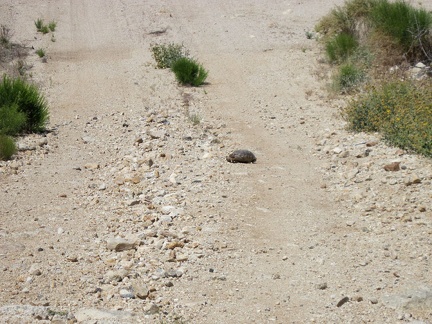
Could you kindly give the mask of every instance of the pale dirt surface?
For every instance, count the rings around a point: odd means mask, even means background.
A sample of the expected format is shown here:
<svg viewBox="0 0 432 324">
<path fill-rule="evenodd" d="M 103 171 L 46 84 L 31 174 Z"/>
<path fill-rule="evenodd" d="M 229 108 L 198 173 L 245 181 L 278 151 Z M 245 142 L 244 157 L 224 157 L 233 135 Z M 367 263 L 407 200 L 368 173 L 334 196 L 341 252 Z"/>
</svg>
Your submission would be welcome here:
<svg viewBox="0 0 432 324">
<path fill-rule="evenodd" d="M 89 1 L 0 1 L 0 20 L 14 31 L 14 38 L 48 53 L 47 63 L 42 63 L 34 54 L 26 60 L 33 65 L 32 76 L 46 95 L 51 109 L 50 133 L 20 139 L 23 149 L 14 160 L 0 164 L 0 261 L 0 321 L 15 323 L 52 321 L 94 323 L 363 323 L 425 322 L 432 320 L 431 233 L 431 162 L 385 146 L 376 135 L 348 134 L 337 114 L 339 102 L 328 100 L 319 43 L 305 38 L 305 31 L 312 30 L 318 19 L 342 1 L 157 1 Z M 181 43 L 210 71 L 207 85 L 197 89 L 177 86 L 172 72 L 155 69 L 149 48 L 152 43 Z M 256 164 L 229 164 L 224 157 L 237 148 L 251 149 L 259 159 Z M 37 34 L 32 22 L 38 18 L 58 21 L 54 43 L 49 35 Z M 116 236 L 123 237 L 131 247 L 125 252 L 110 251 L 107 241 Z M 399 160 L 402 171 L 384 172 L 383 165 Z M 187 118 L 187 112 L 201 116 L 201 123 L 195 127 Z M 151 290 L 146 298 L 138 298 L 139 287 Z M 376 140 L 378 144 L 366 147 L 366 143 Z"/>
</svg>

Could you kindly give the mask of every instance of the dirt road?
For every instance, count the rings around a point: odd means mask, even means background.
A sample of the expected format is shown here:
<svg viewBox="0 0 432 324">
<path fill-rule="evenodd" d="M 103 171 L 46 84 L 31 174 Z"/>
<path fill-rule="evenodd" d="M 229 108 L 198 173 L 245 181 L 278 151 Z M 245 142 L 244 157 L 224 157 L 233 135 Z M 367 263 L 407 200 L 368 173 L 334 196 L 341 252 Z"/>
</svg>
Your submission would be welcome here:
<svg viewBox="0 0 432 324">
<path fill-rule="evenodd" d="M 317 20 L 342 1 L 195 1 L 58 1 L 38 4 L 31 1 L 3 1 L 0 5 L 0 19 L 15 31 L 14 38 L 49 53 L 45 64 L 34 55 L 27 59 L 33 64 L 32 77 L 41 86 L 51 105 L 50 133 L 20 139 L 25 145 L 15 160 L 0 165 L 2 188 L 0 198 L 1 317 L 11 322 L 46 320 L 111 323 L 308 323 L 349 323 L 430 320 L 431 284 L 429 270 L 431 222 L 429 209 L 431 169 L 428 161 L 409 156 L 401 159 L 409 166 L 393 187 L 386 188 L 389 179 L 379 166 L 386 161 L 401 157 L 381 142 L 370 157 L 342 156 L 341 152 L 366 148 L 365 143 L 377 139 L 372 135 L 347 135 L 337 115 L 337 101 L 327 99 L 318 42 L 306 38 L 305 31 L 312 31 Z M 200 88 L 178 87 L 170 71 L 155 69 L 150 50 L 151 43 L 182 43 L 209 71 L 208 84 Z M 228 164 L 224 157 L 237 147 L 251 149 L 259 159 L 255 165 Z M 55 34 L 38 35 L 32 22 L 38 18 L 57 21 Z M 406 189 L 402 181 L 412 171 L 420 174 L 422 187 Z M 401 214 L 398 206 L 414 216 L 411 224 L 391 215 Z M 407 200 L 393 201 L 393 189 L 397 187 Z M 187 117 L 192 112 L 202 119 L 195 127 Z M 114 237 L 122 237 L 122 247 L 112 245 Z M 371 181 L 353 181 L 368 172 Z M 366 209 L 361 204 L 370 201 L 377 207 Z M 415 206 L 405 202 L 416 196 Z M 405 245 L 398 240 L 402 236 L 409 242 Z M 406 299 L 419 301 L 409 304 Z"/>
</svg>

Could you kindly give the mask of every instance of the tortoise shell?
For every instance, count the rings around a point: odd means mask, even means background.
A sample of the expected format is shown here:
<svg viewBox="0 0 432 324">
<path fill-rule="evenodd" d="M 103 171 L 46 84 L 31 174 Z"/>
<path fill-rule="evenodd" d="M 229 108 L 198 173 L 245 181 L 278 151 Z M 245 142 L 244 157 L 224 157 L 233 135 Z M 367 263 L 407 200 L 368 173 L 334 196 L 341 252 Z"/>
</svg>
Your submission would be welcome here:
<svg viewBox="0 0 432 324">
<path fill-rule="evenodd" d="M 255 156 L 251 151 L 241 149 L 243 150 L 237 150 L 233 152 L 228 156 L 226 158 L 227 161 L 233 163 L 253 163 L 257 160 Z"/>
</svg>

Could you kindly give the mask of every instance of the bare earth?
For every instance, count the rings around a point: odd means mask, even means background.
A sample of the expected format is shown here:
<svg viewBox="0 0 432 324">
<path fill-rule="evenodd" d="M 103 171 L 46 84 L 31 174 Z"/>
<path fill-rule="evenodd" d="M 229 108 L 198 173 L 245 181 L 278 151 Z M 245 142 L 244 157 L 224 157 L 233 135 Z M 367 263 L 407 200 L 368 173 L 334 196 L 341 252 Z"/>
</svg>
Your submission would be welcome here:
<svg viewBox="0 0 432 324">
<path fill-rule="evenodd" d="M 20 138 L 20 153 L 11 161 L 0 163 L 0 321 L 11 323 L 77 322 L 92 323 L 390 323 L 400 322 L 427 323 L 432 322 L 432 235 L 432 170 L 430 161 L 384 145 L 377 135 L 347 134 L 337 112 L 343 101 L 329 100 L 325 89 L 328 78 L 317 41 L 307 39 L 304 32 L 312 30 L 317 20 L 342 1 L 199 1 L 148 1 L 128 0 L 56 1 L 4 0 L 0 2 L 0 22 L 14 30 L 14 41 L 46 50 L 48 62 L 44 63 L 32 52 L 26 61 L 34 67 L 29 71 L 49 101 L 51 116 L 48 133 Z M 169 70 L 156 70 L 150 50 L 151 43 L 182 43 L 209 71 L 208 85 L 198 88 L 180 87 Z M 256 164 L 230 164 L 224 157 L 239 148 L 252 150 L 258 158 Z M 37 33 L 33 22 L 39 18 L 58 22 L 54 36 Z M 385 164 L 401 162 L 399 171 L 384 171 Z M 190 120 L 194 114 L 202 120 L 196 126 Z"/>
</svg>

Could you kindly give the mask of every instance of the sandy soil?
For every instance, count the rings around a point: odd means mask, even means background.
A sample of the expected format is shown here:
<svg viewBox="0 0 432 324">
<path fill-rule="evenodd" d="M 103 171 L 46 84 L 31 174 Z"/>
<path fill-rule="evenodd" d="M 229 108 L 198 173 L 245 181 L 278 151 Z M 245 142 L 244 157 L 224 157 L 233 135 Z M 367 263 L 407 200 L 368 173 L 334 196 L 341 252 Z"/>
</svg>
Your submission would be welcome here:
<svg viewBox="0 0 432 324">
<path fill-rule="evenodd" d="M 5 1 L 0 2 L 0 20 L 14 31 L 14 39 L 47 51 L 46 64 L 33 54 L 27 60 L 33 67 L 30 72 L 45 94 L 51 107 L 50 133 L 20 139 L 23 148 L 14 160 L 0 164 L 0 204 L 1 316 L 6 323 L 43 321 L 103 323 L 338 323 L 431 321 L 432 296 L 430 270 L 431 219 L 430 208 L 432 170 L 429 161 L 386 147 L 376 135 L 354 135 L 346 133 L 337 115 L 340 101 L 327 99 L 326 76 L 318 42 L 305 38 L 320 17 L 342 1 L 168 1 L 146 2 L 134 0 L 54 1 Z M 179 87 L 170 71 L 155 69 L 150 50 L 151 43 L 181 43 L 210 71 L 207 85 L 199 88 Z M 254 164 L 229 164 L 224 157 L 238 147 L 252 150 L 259 160 Z M 58 22 L 54 35 L 37 34 L 33 22 L 37 17 Z M 396 159 L 408 166 L 391 179 L 381 166 Z M 109 248 L 109 240 L 121 236 L 130 247 L 123 251 Z M 364 155 L 366 143 L 379 140 L 370 157 Z M 418 176 L 418 186 L 406 186 L 405 178 Z M 201 117 L 200 125 L 193 125 L 187 117 L 193 113 Z M 137 286 L 150 290 L 140 298 Z M 360 180 L 364 173 L 371 179 Z"/>
</svg>

